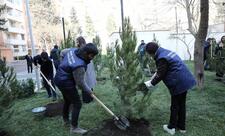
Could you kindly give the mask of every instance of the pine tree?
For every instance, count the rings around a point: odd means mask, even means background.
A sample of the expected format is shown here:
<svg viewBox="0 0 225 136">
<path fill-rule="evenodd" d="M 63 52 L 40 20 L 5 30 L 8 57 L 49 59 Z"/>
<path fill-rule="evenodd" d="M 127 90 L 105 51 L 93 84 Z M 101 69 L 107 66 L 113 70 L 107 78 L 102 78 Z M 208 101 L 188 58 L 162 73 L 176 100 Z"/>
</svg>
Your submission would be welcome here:
<svg viewBox="0 0 225 136">
<path fill-rule="evenodd" d="M 0 57 L 0 114 L 3 110 L 3 109 L 9 105 L 10 105 L 10 104 L 14 98 L 11 92 L 12 92 L 11 88 L 11 84 L 15 82 L 16 82 L 16 75 L 13 68 L 12 67 L 8 67 L 6 64 L 6 63 L 5 59 L 1 59 Z"/>
<path fill-rule="evenodd" d="M 103 66 L 102 65 L 101 55 L 102 49 L 100 37 L 99 37 L 97 34 L 93 40 L 93 42 L 97 47 L 99 52 L 97 56 L 96 55 L 93 61 L 94 61 L 95 69 L 96 67 L 97 76 L 100 76 Z"/>
<path fill-rule="evenodd" d="M 74 47 L 75 47 L 75 42 L 72 37 L 70 32 L 69 30 L 66 40 L 65 38 L 65 42 L 61 42 L 61 49 L 69 48 Z"/>
<path fill-rule="evenodd" d="M 95 34 L 95 31 L 93 23 L 90 16 L 87 15 L 86 18 L 86 31 L 87 35 L 90 39 L 94 39 L 93 38 Z"/>
<path fill-rule="evenodd" d="M 74 7 L 72 7 L 71 10 L 70 18 L 71 22 L 70 20 L 70 26 L 69 27 L 71 31 L 71 33 L 73 38 L 77 37 L 77 35 L 82 33 L 81 27 L 79 23 L 79 21 L 77 17 L 77 13 Z"/>
<path fill-rule="evenodd" d="M 118 88 L 121 101 L 122 107 L 126 116 L 130 118 L 136 118 L 141 117 L 144 112 L 145 106 L 149 105 L 148 102 L 151 93 L 149 90 L 147 93 L 143 91 L 139 88 L 139 85 L 143 83 L 145 78 L 140 66 L 137 54 L 135 53 L 135 49 L 137 42 L 136 34 L 132 31 L 132 27 L 130 24 L 130 20 L 125 18 L 124 23 L 124 27 L 123 25 L 124 30 L 120 35 L 121 41 L 121 45 L 119 45 L 117 41 L 115 47 L 116 48 L 115 53 L 112 49 L 110 54 L 113 54 L 112 58 L 113 62 L 112 62 L 110 70 L 111 72 L 111 77 L 114 85 Z"/>
</svg>

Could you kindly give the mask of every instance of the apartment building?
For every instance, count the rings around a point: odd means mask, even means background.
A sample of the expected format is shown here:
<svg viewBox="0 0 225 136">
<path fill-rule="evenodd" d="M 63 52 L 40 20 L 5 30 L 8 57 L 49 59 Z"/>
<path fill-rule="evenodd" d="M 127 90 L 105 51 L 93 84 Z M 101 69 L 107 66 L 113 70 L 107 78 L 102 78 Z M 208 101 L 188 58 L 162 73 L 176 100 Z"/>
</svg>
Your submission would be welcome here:
<svg viewBox="0 0 225 136">
<path fill-rule="evenodd" d="M 25 4 L 24 0 L 0 0 L 0 1 L 2 4 L 6 4 L 6 10 L 4 14 L 1 16 L 7 19 L 7 23 L 5 25 L 6 28 L 8 28 L 8 31 L 0 31 L 0 47 L 1 57 L 5 57 L 8 62 L 15 60 L 21 57 L 26 55 L 28 52 L 28 48 L 27 43 L 28 45 L 27 34 L 27 22 L 25 8 Z"/>
</svg>

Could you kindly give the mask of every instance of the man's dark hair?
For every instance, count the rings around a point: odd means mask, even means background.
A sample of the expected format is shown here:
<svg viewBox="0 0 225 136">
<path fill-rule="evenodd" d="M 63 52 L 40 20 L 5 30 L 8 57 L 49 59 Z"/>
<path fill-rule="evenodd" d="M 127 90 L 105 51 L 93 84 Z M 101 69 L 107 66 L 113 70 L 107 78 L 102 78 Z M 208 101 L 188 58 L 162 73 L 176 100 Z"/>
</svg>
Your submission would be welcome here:
<svg viewBox="0 0 225 136">
<path fill-rule="evenodd" d="M 58 45 L 54 45 L 54 48 L 57 49 L 58 49 Z"/>
<path fill-rule="evenodd" d="M 80 50 L 83 52 L 87 52 L 85 53 L 90 54 L 97 55 L 98 54 L 98 50 L 96 46 L 96 45 L 93 44 L 93 43 L 90 43 L 86 44 L 86 45 L 81 47 Z"/>
<path fill-rule="evenodd" d="M 84 44 L 86 44 L 86 43 L 85 39 L 81 36 L 80 36 L 76 39 L 78 43 L 78 45 L 76 46 L 80 47 Z"/>
<path fill-rule="evenodd" d="M 41 58 L 47 60 L 48 58 L 48 53 L 46 52 L 42 52 L 41 54 Z"/>
<path fill-rule="evenodd" d="M 159 47 L 157 43 L 154 42 L 150 42 L 146 44 L 146 51 L 150 54 L 155 54 L 155 53 Z"/>
</svg>

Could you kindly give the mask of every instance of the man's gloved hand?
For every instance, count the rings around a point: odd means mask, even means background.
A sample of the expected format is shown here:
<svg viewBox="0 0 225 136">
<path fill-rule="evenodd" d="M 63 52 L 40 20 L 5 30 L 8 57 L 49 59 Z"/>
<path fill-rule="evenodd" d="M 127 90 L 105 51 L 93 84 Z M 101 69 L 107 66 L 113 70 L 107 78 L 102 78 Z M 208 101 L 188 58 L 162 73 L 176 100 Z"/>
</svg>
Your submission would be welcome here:
<svg viewBox="0 0 225 136">
<path fill-rule="evenodd" d="M 147 86 L 145 87 L 151 88 L 149 87 L 153 87 L 153 85 L 151 83 L 152 80 L 150 80 L 143 83 Z"/>
</svg>

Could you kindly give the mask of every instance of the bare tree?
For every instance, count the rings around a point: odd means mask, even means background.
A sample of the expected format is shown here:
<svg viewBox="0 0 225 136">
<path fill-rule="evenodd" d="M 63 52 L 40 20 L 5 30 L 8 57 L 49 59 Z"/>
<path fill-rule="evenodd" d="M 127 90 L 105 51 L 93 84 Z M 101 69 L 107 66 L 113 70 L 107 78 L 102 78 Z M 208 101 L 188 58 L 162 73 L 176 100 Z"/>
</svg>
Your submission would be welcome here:
<svg viewBox="0 0 225 136">
<path fill-rule="evenodd" d="M 203 56 L 203 42 L 204 42 L 207 35 L 208 27 L 209 9 L 209 0 L 200 0 L 200 12 L 201 14 L 199 28 L 195 38 L 195 46 L 194 57 L 195 71 L 195 75 L 197 79 L 197 83 L 198 87 L 203 88 L 204 78 L 203 79 L 204 75 Z"/>
<path fill-rule="evenodd" d="M 203 43 L 207 35 L 209 15 L 209 0 L 200 0 L 200 4 L 199 5 L 199 0 L 178 0 L 174 1 L 174 0 L 173 1 L 185 9 L 188 21 L 188 31 L 193 35 L 195 39 L 194 50 L 194 56 L 195 76 L 197 80 L 197 84 L 200 89 L 203 87 L 204 80 L 204 75 L 203 56 Z M 199 28 L 197 25 L 199 22 Z M 200 18 L 199 19 L 199 14 L 200 16 Z M 200 11 L 200 13 L 199 13 L 199 9 Z"/>
<path fill-rule="evenodd" d="M 188 41 L 190 42 L 188 44 L 185 39 L 186 39 L 185 33 L 179 35 L 177 34 L 171 34 L 169 38 L 174 39 L 176 39 L 180 41 L 185 45 L 187 52 L 189 56 L 189 59 L 187 60 L 191 60 L 192 58 L 191 52 L 190 49 L 191 49 L 190 44 L 192 41 Z"/>
</svg>

